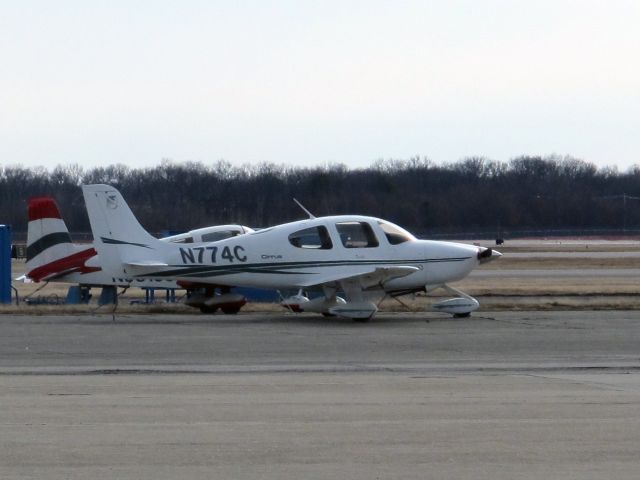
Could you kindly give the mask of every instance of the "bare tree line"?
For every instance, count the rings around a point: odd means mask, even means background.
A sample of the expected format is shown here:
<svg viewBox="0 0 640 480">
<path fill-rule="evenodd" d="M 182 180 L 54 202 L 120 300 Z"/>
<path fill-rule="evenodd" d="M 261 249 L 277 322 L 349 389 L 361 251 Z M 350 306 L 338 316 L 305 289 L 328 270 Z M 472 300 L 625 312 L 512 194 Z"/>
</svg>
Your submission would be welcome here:
<svg viewBox="0 0 640 480">
<path fill-rule="evenodd" d="M 291 199 L 295 197 L 316 215 L 355 213 L 386 218 L 419 233 L 522 229 L 640 229 L 640 166 L 635 166 L 625 172 L 610 168 L 597 168 L 594 164 L 570 157 L 549 156 L 545 157 L 520 156 L 504 163 L 481 157 L 471 157 L 452 164 L 440 164 L 418 157 L 407 160 L 381 160 L 364 169 L 350 169 L 341 164 L 318 167 L 296 167 L 267 163 L 238 167 L 222 160 L 209 165 L 195 162 L 177 163 L 165 161 L 153 168 L 132 168 L 122 165 L 85 169 L 78 165 L 59 166 L 52 170 L 14 166 L 0 167 L 0 223 L 12 224 L 15 232 L 26 232 L 28 199 L 33 196 L 50 195 L 56 197 L 71 232 L 86 232 L 90 230 L 79 185 L 91 183 L 107 183 L 119 188 L 144 226 L 151 231 L 184 230 L 215 224 L 238 223 L 260 227 L 303 218 L 303 214 Z"/>
</svg>

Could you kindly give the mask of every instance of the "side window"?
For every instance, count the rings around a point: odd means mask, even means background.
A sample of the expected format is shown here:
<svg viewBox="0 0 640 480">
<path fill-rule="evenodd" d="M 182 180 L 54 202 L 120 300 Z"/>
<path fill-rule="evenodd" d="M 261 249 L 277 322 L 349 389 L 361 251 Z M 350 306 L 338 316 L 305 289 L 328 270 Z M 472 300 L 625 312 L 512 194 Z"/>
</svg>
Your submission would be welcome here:
<svg viewBox="0 0 640 480">
<path fill-rule="evenodd" d="M 388 241 L 391 245 L 395 245 L 409 241 L 413 240 L 416 238 L 405 230 L 401 228 L 396 225 L 382 221 L 377 222 L 383 231 Z"/>
<path fill-rule="evenodd" d="M 351 222 L 340 222 L 335 225 L 341 239 L 342 243 L 345 248 L 370 248 L 377 247 L 379 244 L 371 227 L 368 223 L 355 221 Z"/>
<path fill-rule="evenodd" d="M 325 226 L 318 226 L 316 227 L 312 227 L 289 234 L 289 242 L 294 246 L 299 248 L 316 249 L 332 249 L 332 243 L 327 230 Z"/>
</svg>

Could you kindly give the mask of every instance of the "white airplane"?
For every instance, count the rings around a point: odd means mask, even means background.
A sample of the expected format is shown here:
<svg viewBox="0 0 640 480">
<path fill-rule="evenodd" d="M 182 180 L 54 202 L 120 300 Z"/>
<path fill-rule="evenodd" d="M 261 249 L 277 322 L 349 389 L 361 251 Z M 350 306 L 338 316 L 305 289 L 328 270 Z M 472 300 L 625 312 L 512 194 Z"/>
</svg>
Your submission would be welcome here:
<svg viewBox="0 0 640 480">
<path fill-rule="evenodd" d="M 235 313 L 247 302 L 243 295 L 230 292 L 228 287 L 194 282 L 178 282 L 173 278 L 133 278 L 115 277 L 103 270 L 101 261 L 93 244 L 76 244 L 72 242 L 67 226 L 62 218 L 56 202 L 52 197 L 35 197 L 29 200 L 28 208 L 27 257 L 27 272 L 20 280 L 31 282 L 51 281 L 56 282 L 73 283 L 88 287 L 103 287 L 110 286 L 123 287 L 134 286 L 144 288 L 185 288 L 188 293 L 185 303 L 207 313 L 214 313 L 218 308 L 227 313 Z M 182 234 L 161 238 L 160 241 L 187 244 L 198 242 L 215 241 L 253 232 L 251 228 L 241 225 L 218 225 L 190 231 Z"/>
<path fill-rule="evenodd" d="M 445 287 L 461 296 L 434 304 L 435 309 L 457 315 L 467 315 L 480 306 L 475 299 L 448 286 L 450 282 L 461 280 L 480 264 L 502 255 L 489 248 L 449 242 L 419 240 L 405 230 L 389 222 L 377 218 L 351 215 L 316 218 L 309 214 L 309 219 L 276 226 L 215 242 L 184 245 L 163 242 L 148 234 L 139 223 L 118 190 L 110 185 L 83 185 L 83 192 L 97 250 L 104 268 L 109 270 L 114 277 L 174 278 L 183 281 L 276 289 L 299 289 L 299 293 L 282 302 L 293 309 L 363 320 L 371 318 L 377 311 L 377 303 L 387 295 L 399 295 Z M 319 298 L 309 299 L 301 291 L 318 288 L 323 293 Z"/>
</svg>

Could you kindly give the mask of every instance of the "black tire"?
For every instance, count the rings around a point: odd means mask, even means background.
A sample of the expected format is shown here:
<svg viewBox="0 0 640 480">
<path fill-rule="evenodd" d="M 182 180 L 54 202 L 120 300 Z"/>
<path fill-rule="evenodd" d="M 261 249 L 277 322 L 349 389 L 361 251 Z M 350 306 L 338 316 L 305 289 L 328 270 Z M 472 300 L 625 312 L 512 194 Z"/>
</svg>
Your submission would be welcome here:
<svg viewBox="0 0 640 480">
<path fill-rule="evenodd" d="M 201 306 L 200 309 L 201 313 L 208 314 L 212 314 L 216 312 L 218 308 L 219 307 Z"/>
<path fill-rule="evenodd" d="M 336 317 L 337 315 L 330 313 L 326 312 L 322 312 L 322 315 L 325 317 Z"/>
<path fill-rule="evenodd" d="M 223 306 L 222 311 L 224 314 L 233 315 L 237 314 L 240 311 L 241 307 L 228 307 L 224 308 Z"/>
</svg>

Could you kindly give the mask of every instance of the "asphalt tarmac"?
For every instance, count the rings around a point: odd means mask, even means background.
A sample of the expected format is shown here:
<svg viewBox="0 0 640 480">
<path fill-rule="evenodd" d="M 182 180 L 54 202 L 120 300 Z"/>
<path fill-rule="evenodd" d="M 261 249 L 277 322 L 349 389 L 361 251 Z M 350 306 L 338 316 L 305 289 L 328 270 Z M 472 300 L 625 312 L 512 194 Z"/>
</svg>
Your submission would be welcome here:
<svg viewBox="0 0 640 480">
<path fill-rule="evenodd" d="M 366 323 L 304 315 L 244 314 L 236 316 L 115 315 L 83 316 L 0 316 L 0 478 L 257 478 L 299 479 L 448 478 L 496 479 L 589 478 L 637 479 L 640 471 L 640 316 L 639 312 L 481 312 L 469 319 L 453 319 L 435 314 L 383 314 Z"/>
</svg>

